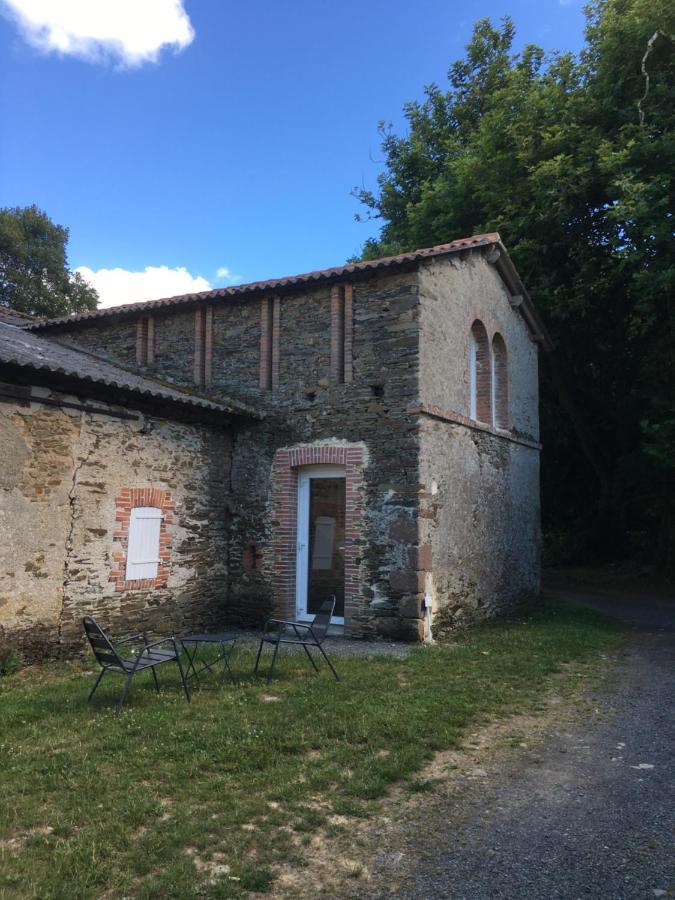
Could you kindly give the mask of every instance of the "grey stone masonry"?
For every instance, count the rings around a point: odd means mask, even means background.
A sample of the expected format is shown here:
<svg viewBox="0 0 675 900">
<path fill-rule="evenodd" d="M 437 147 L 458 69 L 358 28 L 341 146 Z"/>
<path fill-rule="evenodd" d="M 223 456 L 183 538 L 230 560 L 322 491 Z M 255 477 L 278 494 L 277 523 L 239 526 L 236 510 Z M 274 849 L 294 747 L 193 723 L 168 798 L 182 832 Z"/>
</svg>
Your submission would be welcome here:
<svg viewBox="0 0 675 900">
<path fill-rule="evenodd" d="M 23 401 L 0 403 L 0 439 L 4 460 L 0 476 L 0 643 L 8 641 L 29 660 L 70 652 L 82 646 L 82 615 L 92 615 L 116 637 L 143 629 L 152 634 L 174 633 L 222 621 L 227 605 L 227 550 L 231 437 L 228 431 L 198 424 L 188 424 L 123 408 L 124 420 L 115 416 L 120 407 L 96 401 L 97 414 L 82 410 L 82 397 L 39 386 L 26 386 Z M 134 506 L 162 506 L 167 538 L 159 552 L 163 556 L 156 580 L 140 582 L 115 581 L 114 570 L 124 571 L 127 547 L 123 509 Z"/>
<path fill-rule="evenodd" d="M 241 421 L 232 432 L 231 467 L 221 444 L 200 444 L 200 466 L 188 477 L 193 488 L 201 478 L 206 491 L 226 479 L 227 502 L 221 525 L 227 529 L 227 553 L 219 536 L 210 551 L 202 542 L 203 561 L 228 557 L 225 617 L 234 623 L 257 624 L 273 609 L 285 608 L 274 588 L 281 564 L 291 584 L 296 559 L 278 560 L 284 529 L 293 528 L 279 519 L 279 477 L 291 491 L 296 472 L 278 475 L 279 453 L 302 447 L 358 446 L 361 459 L 353 531 L 348 537 L 358 578 L 345 629 L 348 634 L 422 640 L 428 632 L 423 600 L 432 602 L 435 628 L 442 630 L 492 615 L 539 594 L 539 549 L 537 343 L 544 332 L 497 236 L 486 236 L 458 250 L 421 251 L 381 265 L 349 267 L 275 282 L 268 292 L 256 285 L 164 302 L 126 308 L 40 328 L 43 335 L 185 390 L 195 390 L 195 352 L 207 354 L 209 378 L 203 394 L 212 400 L 227 399 L 264 414 L 262 421 Z M 499 351 L 499 368 L 493 367 L 499 395 L 499 425 L 471 419 L 471 329 L 477 319 Z M 154 345 L 151 366 L 137 364 L 138 319 L 152 312 Z M 196 310 L 207 306 L 213 312 L 208 341 L 198 335 Z M 482 366 L 481 377 L 490 377 L 490 366 Z"/>
</svg>

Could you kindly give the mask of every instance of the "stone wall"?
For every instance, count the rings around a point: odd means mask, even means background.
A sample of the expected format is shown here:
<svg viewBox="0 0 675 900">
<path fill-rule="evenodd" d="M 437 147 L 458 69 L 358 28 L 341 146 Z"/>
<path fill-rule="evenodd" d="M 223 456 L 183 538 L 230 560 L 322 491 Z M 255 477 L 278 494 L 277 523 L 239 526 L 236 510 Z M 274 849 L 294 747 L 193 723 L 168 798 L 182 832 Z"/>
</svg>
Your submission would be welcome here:
<svg viewBox="0 0 675 900">
<path fill-rule="evenodd" d="M 534 601 L 539 597 L 539 483 L 537 450 L 455 424 L 426 417 L 422 421 L 421 444 L 420 546 L 425 549 L 424 588 L 432 597 L 436 635 L 459 625 L 491 617 L 517 605 Z"/>
<path fill-rule="evenodd" d="M 418 639 L 424 635 L 422 601 L 427 590 L 436 598 L 438 623 L 485 615 L 539 591 L 539 541 L 537 349 L 494 267 L 479 250 L 425 262 L 416 270 L 372 273 L 352 281 L 351 382 L 340 384 L 331 365 L 331 286 L 305 286 L 284 292 L 274 304 L 274 390 L 260 389 L 262 295 L 225 299 L 213 304 L 209 396 L 245 400 L 267 415 L 261 424 L 238 426 L 232 450 L 228 614 L 233 622 L 257 624 L 274 608 L 288 613 L 288 598 L 277 596 L 279 559 L 274 550 L 277 531 L 282 527 L 274 505 L 273 467 L 275 458 L 295 458 L 295 449 L 358 445 L 363 451 L 362 491 L 363 509 L 351 557 L 360 589 L 351 598 L 347 632 Z M 483 321 L 490 341 L 500 333 L 507 348 L 509 428 L 469 421 L 468 336 L 475 318 Z M 154 312 L 155 360 L 148 372 L 156 377 L 194 388 L 195 310 L 182 308 Z M 115 318 L 59 330 L 52 337 L 116 358 L 134 367 L 137 319 Z M 288 550 L 291 575 L 294 560 Z"/>
<path fill-rule="evenodd" d="M 434 628 L 441 630 L 491 616 L 518 603 L 538 598 L 540 587 L 540 529 L 537 349 L 521 317 L 512 309 L 508 295 L 496 271 L 479 253 L 427 263 L 420 269 L 421 320 L 420 431 L 420 501 L 419 540 L 424 563 L 419 575 L 434 602 Z M 509 429 L 500 429 L 489 423 L 479 424 L 470 420 L 468 368 L 469 334 L 475 318 L 484 323 L 491 344 L 494 334 L 501 334 L 507 349 Z"/>
<path fill-rule="evenodd" d="M 184 630 L 224 621 L 227 601 L 227 539 L 231 440 L 227 432 L 141 415 L 130 421 L 32 402 L 27 405 L 0 403 L 0 443 L 4 451 L 0 473 L 0 632 L 29 658 L 58 654 L 82 645 L 81 616 L 91 614 L 115 636 L 141 629 L 157 634 Z M 163 563 L 155 583 L 138 587 L 120 581 L 119 572 L 124 570 L 123 506 L 162 505 L 166 514 Z M 33 387 L 32 397 L 64 398 L 43 388 Z M 66 397 L 74 403 L 82 398 Z"/>
<path fill-rule="evenodd" d="M 214 305 L 210 396 L 238 398 L 258 406 L 268 416 L 262 424 L 238 428 L 233 448 L 230 548 L 230 614 L 233 622 L 257 624 L 279 600 L 273 593 L 274 571 L 272 497 L 272 468 L 275 452 L 301 446 L 339 442 L 362 445 L 368 462 L 363 471 L 364 514 L 357 561 L 361 589 L 353 599 L 354 614 L 346 630 L 363 635 L 378 633 L 416 639 L 421 632 L 415 575 L 417 546 L 414 522 L 417 499 L 418 467 L 417 416 L 406 411 L 418 400 L 418 303 L 417 272 L 399 272 L 375 275 L 353 283 L 352 382 L 338 384 L 331 376 L 331 288 L 327 285 L 286 294 L 280 297 L 278 382 L 275 391 L 260 390 L 261 297 L 227 300 Z M 151 375 L 193 387 L 194 312 L 166 311 L 155 315 L 155 361 Z M 135 321 L 105 320 L 53 334 L 54 338 L 96 353 L 99 346 L 131 367 L 135 358 Z"/>
<path fill-rule="evenodd" d="M 258 403 L 269 416 L 264 425 L 239 429 L 233 449 L 233 513 L 230 549 L 232 612 L 254 616 L 263 598 L 287 613 L 286 599 L 272 591 L 279 560 L 274 556 L 274 530 L 279 527 L 272 508 L 272 470 L 275 453 L 301 447 L 318 448 L 333 445 L 357 445 L 363 448 L 365 462 L 361 482 L 364 513 L 359 532 L 354 538 L 358 551 L 354 556 L 359 588 L 350 601 L 351 614 L 346 623 L 346 632 L 364 636 L 380 634 L 417 639 L 420 632 L 419 616 L 413 611 L 415 590 L 406 576 L 417 551 L 414 529 L 403 530 L 399 523 L 413 521 L 417 499 L 417 417 L 405 411 L 417 399 L 418 331 L 418 305 L 416 273 L 383 276 L 353 284 L 353 381 L 345 384 L 330 380 L 330 291 L 328 287 L 282 298 L 279 337 L 279 381 L 275 392 L 260 391 L 251 374 L 246 389 L 233 373 L 218 380 L 219 362 L 214 350 L 214 393 L 218 390 Z M 255 339 L 247 339 L 239 370 L 257 374 L 260 351 Z M 253 303 L 249 324 L 259 342 L 260 317 L 258 301 Z M 225 304 L 216 310 L 213 323 L 216 332 L 228 314 Z M 251 547 L 258 551 L 258 569 L 250 571 Z M 289 567 L 294 568 L 294 555 L 289 554 Z"/>
</svg>

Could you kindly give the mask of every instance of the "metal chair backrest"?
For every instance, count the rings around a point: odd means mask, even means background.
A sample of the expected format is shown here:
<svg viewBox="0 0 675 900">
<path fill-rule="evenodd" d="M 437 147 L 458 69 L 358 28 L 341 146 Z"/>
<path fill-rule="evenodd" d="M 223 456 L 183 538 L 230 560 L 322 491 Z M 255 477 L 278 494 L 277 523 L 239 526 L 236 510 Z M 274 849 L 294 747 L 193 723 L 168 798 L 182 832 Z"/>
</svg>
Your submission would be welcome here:
<svg viewBox="0 0 675 900">
<path fill-rule="evenodd" d="M 113 667 L 115 668 L 124 669 L 122 661 L 114 646 L 105 633 L 94 619 L 90 617 L 83 617 L 83 623 L 84 629 L 94 654 L 97 660 L 102 667 L 107 668 Z"/>
<path fill-rule="evenodd" d="M 330 624 L 336 602 L 335 595 L 323 602 L 319 610 L 313 619 L 311 627 L 316 640 L 320 643 L 324 640 Z"/>
</svg>

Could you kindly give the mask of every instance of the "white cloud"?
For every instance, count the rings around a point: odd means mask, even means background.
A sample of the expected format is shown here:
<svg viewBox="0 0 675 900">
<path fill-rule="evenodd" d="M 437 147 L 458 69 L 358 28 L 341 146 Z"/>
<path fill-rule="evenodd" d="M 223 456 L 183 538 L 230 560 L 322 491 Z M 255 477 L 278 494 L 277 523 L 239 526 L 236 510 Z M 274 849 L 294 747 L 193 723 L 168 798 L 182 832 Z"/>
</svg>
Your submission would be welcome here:
<svg viewBox="0 0 675 900">
<path fill-rule="evenodd" d="M 194 39 L 194 30 L 181 0 L 0 0 L 0 9 L 17 21 L 25 41 L 43 52 L 76 56 L 91 62 L 117 61 L 126 66 L 138 66 L 146 62 L 156 62 L 163 47 L 171 47 L 177 51 L 186 48 Z"/>
<path fill-rule="evenodd" d="M 234 274 L 227 266 L 220 266 L 216 272 L 216 280 L 223 281 L 230 285 L 241 282 L 242 278 L 240 275 Z"/>
<path fill-rule="evenodd" d="M 209 290 L 212 286 L 204 277 L 192 275 L 185 267 L 147 266 L 143 271 L 131 271 L 120 268 L 94 270 L 85 266 L 80 266 L 75 270 L 96 288 L 99 294 L 101 307 L 110 307 L 128 303 L 164 298 L 181 294 Z"/>
</svg>

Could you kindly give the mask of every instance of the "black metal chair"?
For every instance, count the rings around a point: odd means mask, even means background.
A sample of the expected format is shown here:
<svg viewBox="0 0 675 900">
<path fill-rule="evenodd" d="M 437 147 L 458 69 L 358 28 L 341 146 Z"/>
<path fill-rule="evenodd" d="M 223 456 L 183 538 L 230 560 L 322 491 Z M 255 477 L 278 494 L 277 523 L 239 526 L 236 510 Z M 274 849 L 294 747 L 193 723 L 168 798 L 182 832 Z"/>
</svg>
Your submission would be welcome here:
<svg viewBox="0 0 675 900">
<path fill-rule="evenodd" d="M 84 630 L 101 670 L 89 694 L 87 702 L 91 702 L 94 694 L 106 672 L 114 672 L 126 677 L 122 692 L 116 705 L 116 715 L 119 716 L 133 677 L 139 672 L 147 669 L 151 670 L 156 690 L 159 694 L 159 684 L 155 668 L 163 663 L 175 662 L 178 666 L 188 703 L 191 699 L 177 641 L 172 636 L 150 643 L 144 633 L 139 633 L 113 643 L 93 618 L 84 616 L 83 621 Z M 120 655 L 117 648 L 134 643 L 142 644 L 134 656 L 126 658 Z M 154 649 L 164 644 L 170 644 L 173 649 L 162 650 Z"/>
<path fill-rule="evenodd" d="M 270 684 L 280 644 L 293 644 L 302 646 L 314 669 L 318 672 L 318 668 L 309 648 L 314 646 L 318 649 L 330 668 L 336 680 L 340 680 L 337 672 L 325 652 L 322 646 L 328 630 L 336 602 L 335 595 L 328 600 L 324 601 L 311 624 L 295 622 L 271 618 L 266 621 L 261 639 L 254 670 L 257 674 L 262 650 L 265 643 L 274 645 L 273 655 L 266 681 Z"/>
</svg>

